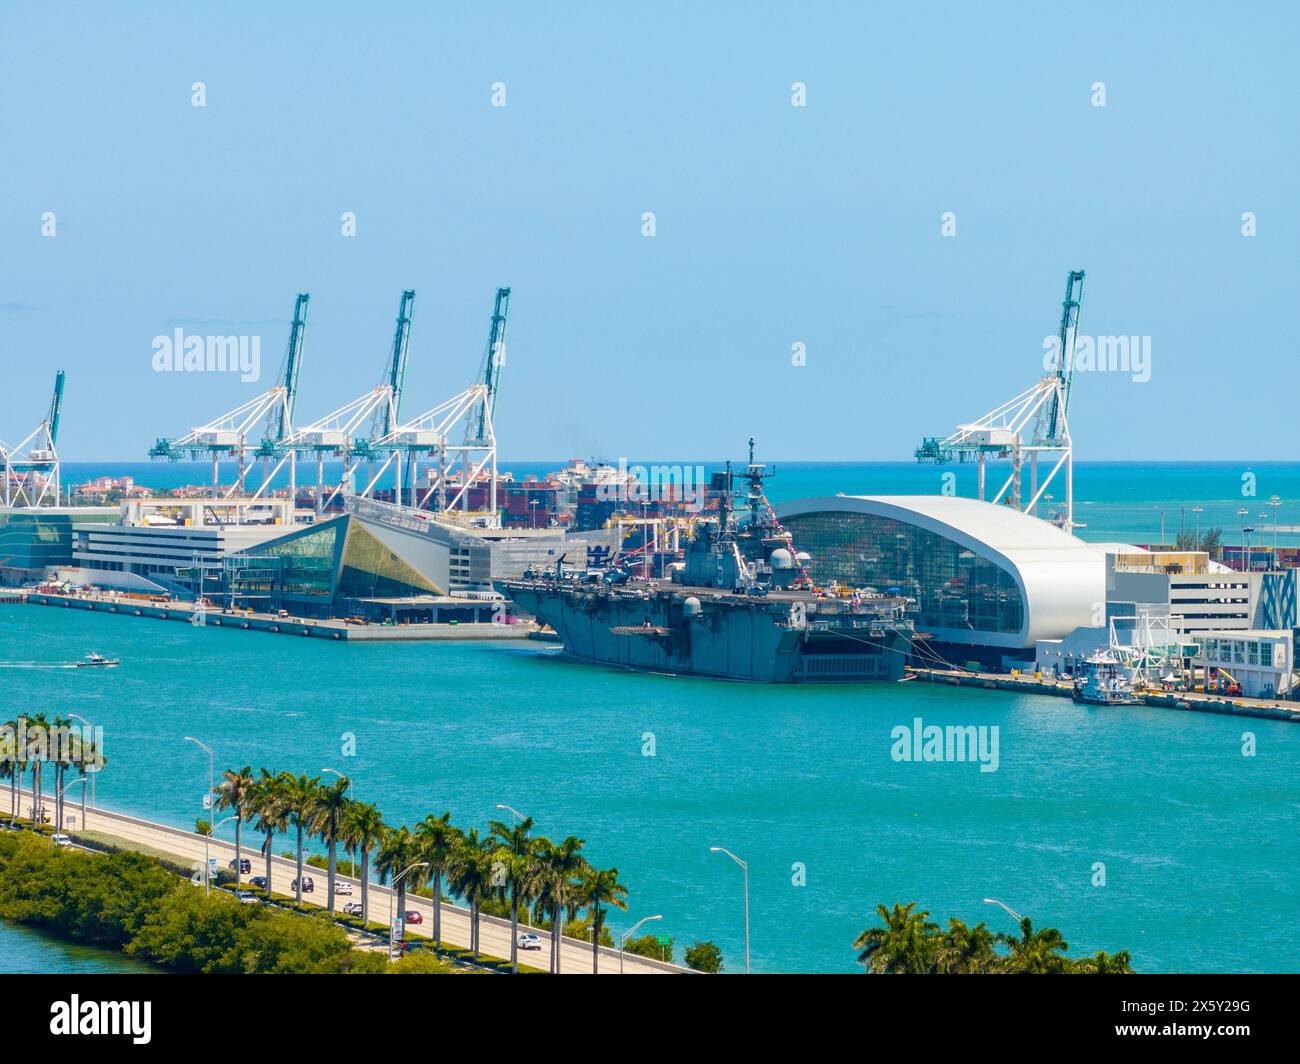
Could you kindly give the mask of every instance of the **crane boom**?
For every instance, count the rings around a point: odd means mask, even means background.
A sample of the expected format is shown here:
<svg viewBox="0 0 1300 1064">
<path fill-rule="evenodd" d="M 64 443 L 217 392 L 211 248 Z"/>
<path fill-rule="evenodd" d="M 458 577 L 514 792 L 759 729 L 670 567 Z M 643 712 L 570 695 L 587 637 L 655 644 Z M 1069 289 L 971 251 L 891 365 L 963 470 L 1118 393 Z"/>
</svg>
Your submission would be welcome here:
<svg viewBox="0 0 1300 1064">
<path fill-rule="evenodd" d="M 56 375 L 50 409 L 47 421 L 49 435 L 51 446 L 56 445 L 59 425 L 65 378 L 64 370 L 57 370 Z"/>
<path fill-rule="evenodd" d="M 390 363 L 389 384 L 392 394 L 392 405 L 382 409 L 381 420 L 378 436 L 387 436 L 400 420 L 400 405 L 408 354 L 412 312 L 415 294 L 414 290 L 404 290 L 401 296 Z"/>
<path fill-rule="evenodd" d="M 486 398 L 475 422 L 471 425 L 468 442 L 484 445 L 487 435 L 487 422 L 493 417 L 500 376 L 501 367 L 505 360 L 505 335 L 509 301 L 511 288 L 497 288 L 487 347 L 484 357 L 482 383 L 486 389 Z"/>
<path fill-rule="evenodd" d="M 273 440 L 279 444 L 292 432 L 292 421 L 299 379 L 310 295 L 306 293 L 300 293 L 296 296 L 293 320 L 287 348 L 284 379 L 285 397 L 284 405 L 276 415 Z"/>
<path fill-rule="evenodd" d="M 1074 365 L 1074 351 L 1082 299 L 1085 273 L 1081 269 L 1068 273 L 1058 340 L 1058 363 L 1056 369 L 1056 377 L 1060 387 L 1058 394 L 1053 398 L 1048 415 L 1045 440 L 1056 441 L 1063 414 L 1067 417 Z"/>
</svg>

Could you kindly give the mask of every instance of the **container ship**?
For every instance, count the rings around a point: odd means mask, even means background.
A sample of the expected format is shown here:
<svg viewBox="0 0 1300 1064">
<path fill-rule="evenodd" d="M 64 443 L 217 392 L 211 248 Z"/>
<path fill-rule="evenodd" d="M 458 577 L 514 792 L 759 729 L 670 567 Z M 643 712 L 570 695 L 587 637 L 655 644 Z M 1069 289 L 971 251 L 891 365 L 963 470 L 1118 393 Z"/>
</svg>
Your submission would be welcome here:
<svg viewBox="0 0 1300 1064">
<path fill-rule="evenodd" d="M 767 502 L 761 485 L 772 473 L 753 460 L 753 439 L 745 471 L 715 473 L 710 494 L 718 500 L 718 516 L 698 520 L 681 561 L 671 564 L 667 579 L 644 579 L 617 564 L 603 571 L 566 572 L 563 561 L 544 573 L 525 571 L 524 578 L 493 581 L 498 591 L 555 631 L 568 655 L 581 661 L 655 672 L 776 683 L 859 683 L 903 680 L 915 633 L 916 600 L 864 589 L 816 589 L 807 573 L 808 554 L 798 552 Z M 737 479 L 744 484 L 743 500 L 735 489 Z"/>
</svg>

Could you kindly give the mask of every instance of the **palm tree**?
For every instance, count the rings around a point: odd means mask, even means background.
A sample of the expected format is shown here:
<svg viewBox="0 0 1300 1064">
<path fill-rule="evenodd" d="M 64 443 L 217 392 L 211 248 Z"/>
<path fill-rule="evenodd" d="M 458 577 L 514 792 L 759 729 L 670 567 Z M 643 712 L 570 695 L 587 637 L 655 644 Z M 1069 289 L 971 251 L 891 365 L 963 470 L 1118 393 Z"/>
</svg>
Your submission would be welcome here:
<svg viewBox="0 0 1300 1064">
<path fill-rule="evenodd" d="M 348 795 L 351 782 L 345 777 L 338 777 L 334 783 L 317 787 L 316 799 L 309 815 L 309 827 L 313 834 L 317 835 L 327 844 L 328 856 L 327 871 L 328 911 L 332 916 L 335 905 L 334 893 L 337 861 L 337 844 L 342 834 L 350 802 Z"/>
<path fill-rule="evenodd" d="M 607 907 L 611 907 L 626 911 L 626 888 L 618 882 L 618 869 L 597 869 L 585 864 L 581 874 L 580 888 L 577 895 L 591 917 L 593 974 L 598 974 L 599 942 Z"/>
<path fill-rule="evenodd" d="M 405 924 L 405 900 L 408 884 L 418 886 L 423 877 L 423 870 L 415 868 L 406 875 L 401 874 L 422 860 L 419 842 L 407 827 L 403 827 L 386 831 L 377 853 L 375 866 L 381 882 L 392 876 L 396 881 L 396 902 L 397 914 L 395 919 Z"/>
<path fill-rule="evenodd" d="M 423 860 L 428 863 L 430 879 L 433 885 L 433 926 L 432 930 L 435 952 L 441 949 L 441 916 L 442 880 L 449 859 L 460 837 L 460 830 L 450 824 L 450 812 L 446 812 L 440 817 L 429 815 L 415 827 L 414 833 L 420 844 Z"/>
<path fill-rule="evenodd" d="M 948 974 L 973 974 L 991 971 L 1001 959 L 995 951 L 994 946 L 999 940 L 983 921 L 971 927 L 956 917 L 950 919 L 948 929 L 943 932 L 937 947 L 937 972 Z"/>
<path fill-rule="evenodd" d="M 928 921 L 929 911 L 912 912 L 917 904 L 913 902 L 905 906 L 895 903 L 892 911 L 882 904 L 877 905 L 877 913 L 885 926 L 865 929 L 854 942 L 853 948 L 861 950 L 858 959 L 871 972 L 878 974 L 923 974 L 933 970 L 937 925 Z"/>
<path fill-rule="evenodd" d="M 44 762 L 49 756 L 48 731 L 48 722 L 44 714 L 39 712 L 27 720 L 27 743 L 26 760 L 32 771 L 32 787 L 31 810 L 33 827 L 38 826 L 40 822 L 40 810 L 43 799 L 42 770 Z"/>
<path fill-rule="evenodd" d="M 72 759 L 72 753 L 69 748 L 68 733 L 72 726 L 71 719 L 56 715 L 52 723 L 53 732 L 51 736 L 50 759 L 54 765 L 55 776 L 54 783 L 55 821 L 55 831 L 61 834 L 63 830 L 63 783 L 65 772 Z"/>
<path fill-rule="evenodd" d="M 85 828 L 86 789 L 90 784 L 86 778 L 88 773 L 92 768 L 97 772 L 102 770 L 107 763 L 107 759 L 93 739 L 81 742 L 77 764 L 78 775 L 84 780 L 81 791 L 83 820 L 82 827 Z"/>
<path fill-rule="evenodd" d="M 360 855 L 361 905 L 361 916 L 363 923 L 369 922 L 368 895 L 370 855 L 381 842 L 387 829 L 383 821 L 381 812 L 375 804 L 353 802 L 349 805 L 341 837 L 347 853 Z"/>
<path fill-rule="evenodd" d="M 304 836 L 311 828 L 312 818 L 318 802 L 319 777 L 310 778 L 303 774 L 295 777 L 286 772 L 282 774 L 282 797 L 285 808 L 296 831 L 296 867 L 297 877 L 295 885 L 296 905 L 301 906 L 302 899 Z"/>
<path fill-rule="evenodd" d="M 561 949 L 565 910 L 578 894 L 578 878 L 586 864 L 580 854 L 584 841 L 570 835 L 557 845 L 546 839 L 539 839 L 535 842 L 532 878 L 539 908 L 543 911 L 549 910 L 551 921 L 551 933 L 550 970 L 557 975 L 560 971 Z"/>
<path fill-rule="evenodd" d="M 17 805 L 17 783 L 20 772 L 25 770 L 20 768 L 17 734 L 18 725 L 16 720 L 9 720 L 0 725 L 0 733 L 3 737 L 0 741 L 0 779 L 8 778 L 10 782 L 10 798 L 11 804 L 10 821 L 11 825 L 16 817 Z"/>
<path fill-rule="evenodd" d="M 1069 963 L 1063 955 L 1068 949 L 1068 944 L 1057 929 L 1048 927 L 1035 932 L 1030 917 L 1022 917 L 1020 924 L 1021 936 L 1001 935 L 999 939 L 1011 948 L 1007 961 L 1007 971 L 1022 974 L 1057 974 L 1066 971 Z"/>
<path fill-rule="evenodd" d="M 1098 951 L 1093 957 L 1081 959 L 1073 964 L 1070 970 L 1074 972 L 1086 974 L 1134 974 L 1131 964 L 1131 954 L 1126 949 L 1109 955 L 1103 951 Z"/>
<path fill-rule="evenodd" d="M 518 973 L 518 940 L 519 906 L 527 892 L 533 860 L 533 840 L 528 837 L 534 823 L 533 818 L 527 817 L 508 825 L 501 821 L 489 821 L 489 827 L 492 835 L 497 841 L 496 859 L 501 862 L 509 892 L 511 912 L 511 967 L 513 975 Z"/>
<path fill-rule="evenodd" d="M 250 817 L 257 817 L 255 829 L 265 834 L 262 850 L 265 860 L 266 895 L 269 900 L 272 894 L 273 843 L 275 834 L 287 830 L 289 823 L 289 812 L 285 803 L 284 786 L 284 777 L 272 774 L 268 769 L 262 768 L 259 776 L 252 786 L 248 801 Z"/>
<path fill-rule="evenodd" d="M 238 770 L 225 770 L 222 781 L 217 787 L 217 809 L 233 809 L 235 817 L 235 866 L 237 887 L 242 885 L 242 824 L 251 814 L 251 800 L 256 782 L 251 767 L 247 765 Z"/>
<path fill-rule="evenodd" d="M 477 829 L 469 829 L 460 835 L 447 863 L 448 886 L 451 891 L 468 903 L 471 917 L 471 951 L 475 962 L 479 956 L 479 916 L 482 902 L 497 892 L 494 876 L 496 841 L 490 838 L 480 841 Z"/>
</svg>

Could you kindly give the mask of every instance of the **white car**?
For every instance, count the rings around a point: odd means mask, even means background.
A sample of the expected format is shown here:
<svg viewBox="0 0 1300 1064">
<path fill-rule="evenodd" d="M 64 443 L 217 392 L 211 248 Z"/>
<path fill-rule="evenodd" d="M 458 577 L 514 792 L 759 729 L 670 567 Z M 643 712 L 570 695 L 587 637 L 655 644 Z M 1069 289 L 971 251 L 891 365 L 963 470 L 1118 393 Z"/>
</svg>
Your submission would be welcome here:
<svg viewBox="0 0 1300 1064">
<path fill-rule="evenodd" d="M 343 881 L 336 881 L 334 892 L 336 896 L 339 895 L 351 896 L 353 893 L 353 884 Z"/>
<path fill-rule="evenodd" d="M 63 847 L 68 847 L 72 845 L 72 840 L 70 836 L 66 834 L 56 834 L 52 836 L 52 840 L 56 846 Z"/>
<path fill-rule="evenodd" d="M 349 902 L 344 905 L 342 910 L 345 915 L 358 916 L 362 916 L 362 905 L 358 902 Z"/>
<path fill-rule="evenodd" d="M 235 895 L 240 904 L 247 905 L 255 905 L 259 904 L 259 898 L 251 892 L 246 890 L 237 891 Z"/>
<path fill-rule="evenodd" d="M 518 948 L 524 950 L 542 950 L 542 945 L 540 937 L 534 933 L 521 933 L 518 937 L 517 942 Z"/>
</svg>

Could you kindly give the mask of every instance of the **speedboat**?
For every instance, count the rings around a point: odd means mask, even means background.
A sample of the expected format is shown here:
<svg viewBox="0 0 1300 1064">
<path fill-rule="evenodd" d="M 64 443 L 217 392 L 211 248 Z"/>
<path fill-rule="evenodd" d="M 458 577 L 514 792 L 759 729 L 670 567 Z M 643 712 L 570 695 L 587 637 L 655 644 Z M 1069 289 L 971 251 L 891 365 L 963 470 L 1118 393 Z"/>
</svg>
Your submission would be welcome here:
<svg viewBox="0 0 1300 1064">
<path fill-rule="evenodd" d="M 96 652 L 87 653 L 85 660 L 76 663 L 76 667 L 103 667 L 107 668 L 116 667 L 121 663 L 118 659 L 110 659 Z"/>
</svg>

